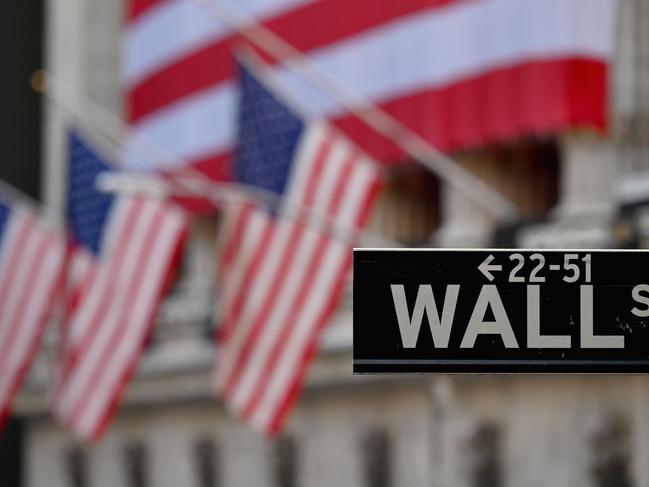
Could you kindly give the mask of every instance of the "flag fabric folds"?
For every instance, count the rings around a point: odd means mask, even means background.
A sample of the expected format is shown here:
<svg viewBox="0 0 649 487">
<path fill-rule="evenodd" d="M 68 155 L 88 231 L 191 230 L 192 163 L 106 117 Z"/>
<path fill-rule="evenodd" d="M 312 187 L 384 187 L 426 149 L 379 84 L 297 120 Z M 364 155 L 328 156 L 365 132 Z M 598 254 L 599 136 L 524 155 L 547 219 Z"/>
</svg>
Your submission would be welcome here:
<svg viewBox="0 0 649 487">
<path fill-rule="evenodd" d="M 101 193 L 96 189 L 95 180 L 100 173 L 111 171 L 109 166 L 77 133 L 69 133 L 69 166 L 67 214 L 72 241 L 66 286 L 66 315 L 61 331 L 61 339 L 53 398 L 53 410 L 59 420 L 70 427 L 80 439 L 94 440 L 100 437 L 121 397 L 126 384 L 133 373 L 154 323 L 160 303 L 186 232 L 186 220 L 182 211 L 157 199 L 132 196 L 115 196 Z"/>
<path fill-rule="evenodd" d="M 324 123 L 307 123 L 276 98 L 246 67 L 240 67 L 241 99 L 239 119 L 239 133 L 234 170 L 236 181 L 281 197 L 280 207 L 269 209 L 251 203 L 232 204 L 224 214 L 219 281 L 221 291 L 216 374 L 219 391 L 229 409 L 252 424 L 254 428 L 271 435 L 279 431 L 300 389 L 304 374 L 317 346 L 320 331 L 332 315 L 350 272 L 352 255 L 350 243 L 341 240 L 301 219 L 294 219 L 283 216 L 290 206 L 308 208 L 342 227 L 356 229 L 363 228 L 380 184 L 379 173 L 375 164 L 335 130 Z"/>
<path fill-rule="evenodd" d="M 12 401 L 22 382 L 37 351 L 55 301 L 60 284 L 65 253 L 65 241 L 60 230 L 47 227 L 34 213 L 22 205 L 0 198 L 0 430 L 8 417 Z"/>
<path fill-rule="evenodd" d="M 305 53 L 311 61 L 348 88 L 375 103 L 443 151 L 470 148 L 525 135 L 550 134 L 575 126 L 606 127 L 608 70 L 614 47 L 617 0 L 331 0 L 221 0 L 255 19 Z M 231 177 L 227 159 L 235 144 L 236 128 L 231 115 L 237 96 L 231 49 L 242 38 L 216 19 L 195 0 L 130 0 L 125 28 L 124 81 L 132 141 L 144 135 L 215 178 Z M 390 162 L 402 160 L 400 150 L 294 76 L 284 62 L 270 59 L 276 72 L 316 115 L 329 119 L 379 161 Z M 161 168 L 166 161 L 149 159 L 135 152 L 130 164 Z"/>
</svg>

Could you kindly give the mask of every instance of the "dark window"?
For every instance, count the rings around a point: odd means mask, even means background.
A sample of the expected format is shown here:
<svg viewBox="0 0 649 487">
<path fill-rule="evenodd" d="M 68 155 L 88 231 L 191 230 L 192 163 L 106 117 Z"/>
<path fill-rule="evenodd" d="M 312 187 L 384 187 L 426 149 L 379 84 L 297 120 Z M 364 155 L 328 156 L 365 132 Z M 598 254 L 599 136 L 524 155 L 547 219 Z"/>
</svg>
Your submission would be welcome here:
<svg viewBox="0 0 649 487">
<path fill-rule="evenodd" d="M 516 204 L 525 218 L 530 219 L 536 219 L 546 217 L 548 212 L 558 203 L 560 155 L 559 148 L 554 139 L 541 140 L 535 139 L 524 139 L 510 145 L 492 147 L 481 152 L 473 162 L 472 167 L 475 173 L 491 184 Z"/>
<path fill-rule="evenodd" d="M 0 110 L 0 132 L 2 136 L 2 163 L 0 163 L 0 178 L 35 197 L 39 197 L 41 144 L 41 97 L 30 87 L 30 80 L 33 74 L 43 66 L 43 0 L 31 0 L 9 1 L 0 1 L 0 57 L 4 69 L 0 78 L 0 92 L 2 96 L 2 110 Z"/>
<path fill-rule="evenodd" d="M 629 447 L 629 438 L 627 425 L 619 418 L 609 418 L 594 434 L 591 441 L 592 455 L 592 473 L 595 487 L 628 487 L 632 485 L 630 478 L 628 461 Z"/>
<path fill-rule="evenodd" d="M 502 485 L 501 449 L 501 438 L 500 431 L 497 425 L 488 423 L 479 426 L 472 437 L 469 444 L 470 456 L 470 465 L 471 485 L 475 487 L 498 487 Z"/>
<path fill-rule="evenodd" d="M 194 453 L 197 482 L 197 487 L 216 487 L 220 484 L 218 475 L 219 471 L 219 456 L 218 451 L 213 441 L 209 438 L 202 438 L 195 443 L 194 448 Z"/>
<path fill-rule="evenodd" d="M 295 438 L 286 436 L 274 440 L 273 445 L 273 474 L 275 487 L 297 487 L 297 466 L 296 445 Z"/>
<path fill-rule="evenodd" d="M 439 222 L 439 199 L 438 180 L 430 171 L 415 164 L 394 168 L 389 171 L 378 199 L 369 226 L 374 231 L 384 236 L 409 245 L 420 245 L 428 243 Z"/>
<path fill-rule="evenodd" d="M 13 487 L 19 487 L 23 485 L 22 480 L 22 468 L 24 445 L 24 420 L 10 417 L 0 434 L 0 477 L 2 486 Z"/>
<path fill-rule="evenodd" d="M 147 462 L 147 452 L 143 444 L 139 442 L 131 442 L 125 446 L 123 454 L 126 482 L 126 487 L 148 487 Z"/>
<path fill-rule="evenodd" d="M 86 452 L 80 447 L 72 447 L 65 452 L 65 469 L 69 487 L 84 487 L 88 486 L 88 477 Z"/>
<path fill-rule="evenodd" d="M 375 429 L 368 432 L 364 437 L 362 441 L 363 470 L 364 472 L 365 486 L 370 487 L 388 487 L 392 484 L 391 479 L 391 446 L 389 433 L 384 429 Z"/>
</svg>

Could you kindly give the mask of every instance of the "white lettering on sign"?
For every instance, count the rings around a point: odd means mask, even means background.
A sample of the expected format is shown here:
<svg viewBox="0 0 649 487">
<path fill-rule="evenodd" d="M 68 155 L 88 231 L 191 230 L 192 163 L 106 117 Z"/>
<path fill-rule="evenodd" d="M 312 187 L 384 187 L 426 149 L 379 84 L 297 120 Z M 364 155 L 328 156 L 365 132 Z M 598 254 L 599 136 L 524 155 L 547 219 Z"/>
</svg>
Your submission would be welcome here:
<svg viewBox="0 0 649 487">
<path fill-rule="evenodd" d="M 534 253 L 527 257 L 520 253 L 511 253 L 509 257 L 511 268 L 507 277 L 509 283 L 542 283 L 546 282 L 545 270 L 546 266 L 546 257 L 540 253 Z M 586 254 L 580 260 L 580 254 L 564 254 L 563 268 L 558 264 L 550 264 L 547 269 L 551 272 L 564 271 L 563 281 L 567 283 L 573 283 L 581 279 L 590 284 L 592 276 L 592 261 L 591 254 Z M 494 273 L 505 270 L 501 264 L 492 263 L 497 259 L 491 253 L 476 267 L 491 283 L 495 278 Z"/>
<path fill-rule="evenodd" d="M 482 334 L 496 334 L 500 335 L 506 348 L 518 348 L 518 344 L 500 296 L 495 285 L 484 285 L 479 295 L 461 344 L 459 348 L 473 348 L 477 337 Z M 486 312 L 490 306 L 494 316 L 494 321 L 484 321 L 484 317 Z"/>
<path fill-rule="evenodd" d="M 624 336 L 598 336 L 594 335 L 593 324 L 593 285 L 580 285 L 580 330 L 581 344 L 582 348 L 606 348 L 611 349 L 620 348 L 624 348 Z"/>
<path fill-rule="evenodd" d="M 635 315 L 639 317 L 649 317 L 649 296 L 641 294 L 644 293 L 649 293 L 649 285 L 645 284 L 639 284 L 634 287 L 632 291 L 632 298 L 637 302 L 645 306 L 645 308 L 641 309 L 637 307 L 632 308 L 631 312 Z"/>
<path fill-rule="evenodd" d="M 404 285 L 392 284 L 391 290 L 403 346 L 405 348 L 415 348 L 418 338 L 425 309 L 435 348 L 447 348 L 459 292 L 460 285 L 449 285 L 446 289 L 441 319 L 437 308 L 431 285 L 420 285 L 418 291 L 412 315 L 410 318 L 406 298 Z"/>
<path fill-rule="evenodd" d="M 491 282 L 494 278 L 492 271 L 496 272 L 502 270 L 502 265 L 492 265 L 491 263 L 494 259 L 494 255 L 490 255 L 478 266 L 478 270 Z"/>
<path fill-rule="evenodd" d="M 536 285 L 527 285 L 527 343 L 528 347 L 539 348 L 571 348 L 571 336 L 549 335 L 541 335 L 540 314 L 540 286 Z"/>
<path fill-rule="evenodd" d="M 403 348 L 416 348 L 424 313 L 426 314 L 435 348 L 448 348 L 461 285 L 453 284 L 446 287 L 441 316 L 430 284 L 419 285 L 412 314 L 409 313 L 404 284 L 391 284 L 390 286 Z M 473 348 L 479 335 L 499 335 L 505 348 L 518 348 L 519 346 L 497 287 L 491 284 L 482 286 L 460 344 L 460 348 Z M 565 349 L 571 347 L 571 337 L 567 335 L 544 335 L 541 331 L 541 290 L 539 285 L 527 285 L 527 347 L 542 349 Z M 580 285 L 580 344 L 582 348 L 615 349 L 624 348 L 625 337 L 621 335 L 596 335 L 594 331 L 593 316 L 594 299 L 592 285 Z M 649 316 L 649 285 L 640 284 L 633 289 L 632 296 L 635 301 L 646 306 L 642 309 L 635 307 L 631 311 L 637 316 Z M 486 312 L 491 309 L 494 319 L 485 322 Z"/>
</svg>

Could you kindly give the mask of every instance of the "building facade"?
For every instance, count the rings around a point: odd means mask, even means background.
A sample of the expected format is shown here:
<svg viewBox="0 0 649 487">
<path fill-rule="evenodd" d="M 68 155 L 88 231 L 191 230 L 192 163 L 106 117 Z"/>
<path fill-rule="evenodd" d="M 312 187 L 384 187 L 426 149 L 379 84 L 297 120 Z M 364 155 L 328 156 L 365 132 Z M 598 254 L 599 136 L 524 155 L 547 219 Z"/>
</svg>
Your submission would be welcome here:
<svg viewBox="0 0 649 487">
<path fill-rule="evenodd" d="M 51 419 L 47 404 L 48 363 L 52 359 L 54 336 L 50 336 L 15 406 L 21 427 L 23 485 L 31 487 L 186 486 L 421 486 L 457 487 L 538 486 L 649 486 L 649 381 L 643 376 L 352 376 L 351 371 L 351 292 L 324 334 L 318 358 L 309 371 L 305 390 L 282 435 L 273 441 L 263 438 L 229 415 L 215 396 L 211 377 L 214 355 L 211 327 L 214 290 L 207 269 L 215 268 L 213 221 L 197 221 L 175 292 L 165 302 L 156 334 L 105 438 L 95 445 L 83 446 Z M 373 229 L 407 244 L 446 247 L 483 247 L 585 248 L 646 247 L 649 240 L 649 117 L 649 4 L 644 0 L 620 0 L 618 42 L 610 79 L 611 130 L 606 136 L 582 130 L 524 140 L 454 155 L 457 160 L 518 203 L 525 219 L 505 226 L 416 165 L 393 170 L 373 219 Z M 120 34 L 123 2 L 94 0 L 46 0 L 44 65 L 62 82 L 87 95 L 91 102 L 116 115 L 122 112 L 120 84 Z M 44 101 L 41 195 L 50 204 L 61 209 L 65 192 L 65 131 L 72 125 L 82 123 L 74 113 L 87 111 L 87 101 L 64 96 L 58 101 Z M 86 114 L 90 123 L 105 124 L 99 109 Z"/>
</svg>

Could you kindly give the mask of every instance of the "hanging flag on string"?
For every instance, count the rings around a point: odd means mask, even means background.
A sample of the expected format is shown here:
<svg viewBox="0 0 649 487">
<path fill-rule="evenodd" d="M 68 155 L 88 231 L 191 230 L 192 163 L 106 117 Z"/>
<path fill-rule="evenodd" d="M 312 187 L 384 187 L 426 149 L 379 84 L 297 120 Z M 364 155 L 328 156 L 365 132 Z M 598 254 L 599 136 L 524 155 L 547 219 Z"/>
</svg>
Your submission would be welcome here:
<svg viewBox="0 0 649 487">
<path fill-rule="evenodd" d="M 331 317 L 345 288 L 351 265 L 351 244 L 334 236 L 324 228 L 315 228 L 309 221 L 287 217 L 286 212 L 293 207 L 306 208 L 343 228 L 360 230 L 366 222 L 380 184 L 380 173 L 377 166 L 336 130 L 322 122 L 307 122 L 286 106 L 258 80 L 248 67 L 239 66 L 239 77 L 241 92 L 238 141 L 235 154 L 234 173 L 236 181 L 281 198 L 279 205 L 271 209 L 248 203 L 231 205 L 225 213 L 222 233 L 223 245 L 220 261 L 220 322 L 216 372 L 219 391 L 228 407 L 259 430 L 271 435 L 279 431 L 301 387 L 304 375 L 317 347 L 320 332 Z"/>
<path fill-rule="evenodd" d="M 73 241 L 66 287 L 67 292 L 66 315 L 62 329 L 53 405 L 55 415 L 83 440 L 97 440 L 108 424 L 129 379 L 133 374 L 156 319 L 158 309 L 175 263 L 178 259 L 186 227 L 186 218 L 181 210 L 159 199 L 134 196 L 115 196 L 99 192 L 96 188 L 96 177 L 112 168 L 76 132 L 69 133 L 69 157 L 67 215 Z"/>
<path fill-rule="evenodd" d="M 62 232 L 50 226 L 24 205 L 0 192 L 0 430 L 9 415 L 12 402 L 38 350 L 44 330 L 51 316 L 57 293 L 60 288 L 65 252 L 65 240 Z"/>
</svg>

